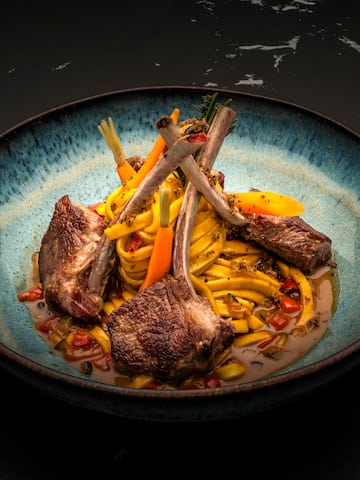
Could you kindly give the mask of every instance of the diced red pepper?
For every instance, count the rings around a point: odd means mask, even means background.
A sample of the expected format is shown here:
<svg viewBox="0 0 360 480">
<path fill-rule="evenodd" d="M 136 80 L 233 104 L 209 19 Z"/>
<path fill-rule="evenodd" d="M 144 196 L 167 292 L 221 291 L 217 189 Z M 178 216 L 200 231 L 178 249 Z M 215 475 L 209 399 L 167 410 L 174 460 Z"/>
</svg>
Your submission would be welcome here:
<svg viewBox="0 0 360 480">
<path fill-rule="evenodd" d="M 146 386 L 147 389 L 157 389 L 161 387 L 163 385 L 159 382 L 156 382 L 154 381 L 149 383 Z"/>
<path fill-rule="evenodd" d="M 72 341 L 72 345 L 76 347 L 84 346 L 88 346 L 92 343 L 92 339 L 85 328 L 80 328 L 79 330 L 74 333 L 74 337 Z"/>
<path fill-rule="evenodd" d="M 296 300 L 290 296 L 288 295 L 283 294 L 280 298 L 280 308 L 283 312 L 288 313 L 292 313 L 301 310 L 301 304 Z"/>
<path fill-rule="evenodd" d="M 288 294 L 292 292 L 299 291 L 299 286 L 297 282 L 291 277 L 288 277 L 282 281 L 282 284 L 280 290 L 283 292 L 288 293 Z"/>
<path fill-rule="evenodd" d="M 103 371 L 108 371 L 111 369 L 112 361 L 111 354 L 112 353 L 108 352 L 103 355 L 93 360 L 93 365 Z"/>
<path fill-rule="evenodd" d="M 18 294 L 17 295 L 18 300 L 21 301 L 34 301 L 39 300 L 44 298 L 44 292 L 42 287 L 38 286 L 24 291 Z"/>
<path fill-rule="evenodd" d="M 221 386 L 221 382 L 219 378 L 217 376 L 213 375 L 208 375 L 210 376 L 205 377 L 203 381 L 204 383 L 204 388 L 216 388 Z"/>
<path fill-rule="evenodd" d="M 290 320 L 290 318 L 282 313 L 278 312 L 277 312 L 273 314 L 267 319 L 267 322 L 271 325 L 277 330 L 281 330 L 287 326 Z"/>
<path fill-rule="evenodd" d="M 136 232 L 134 232 L 131 237 L 131 240 L 128 246 L 127 250 L 129 253 L 133 253 L 140 247 L 142 243 L 142 239 L 138 233 Z"/>
<path fill-rule="evenodd" d="M 72 346 L 64 351 L 64 358 L 69 361 L 75 361 L 87 359 L 92 359 L 102 354 L 102 348 L 97 342 L 93 342 L 93 343 L 87 346 L 74 348 L 76 347 Z"/>
<path fill-rule="evenodd" d="M 54 316 L 50 318 L 43 322 L 39 322 L 35 324 L 36 329 L 42 332 L 43 333 L 49 333 L 50 331 L 54 331 L 58 325 L 60 321 L 60 317 L 58 316 Z"/>
<path fill-rule="evenodd" d="M 278 336 L 277 334 L 272 336 L 267 339 L 264 340 L 257 345 L 259 349 L 260 348 L 264 348 L 274 341 Z"/>
<path fill-rule="evenodd" d="M 98 203 L 90 205 L 87 206 L 87 208 L 95 213 L 99 214 L 97 210 L 97 209 L 101 204 L 103 202 L 98 202 Z"/>
</svg>

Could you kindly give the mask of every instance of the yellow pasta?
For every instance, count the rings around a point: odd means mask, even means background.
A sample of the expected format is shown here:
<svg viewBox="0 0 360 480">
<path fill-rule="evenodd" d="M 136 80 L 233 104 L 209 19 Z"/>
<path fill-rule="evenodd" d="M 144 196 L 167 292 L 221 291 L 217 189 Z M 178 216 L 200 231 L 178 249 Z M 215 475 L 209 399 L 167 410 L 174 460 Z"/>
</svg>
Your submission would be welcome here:
<svg viewBox="0 0 360 480">
<path fill-rule="evenodd" d="M 260 253 L 264 251 L 257 245 L 251 243 L 245 242 L 238 240 L 227 240 L 224 245 L 223 252 L 224 255 L 229 256 L 254 253 Z"/>
<path fill-rule="evenodd" d="M 240 289 L 236 290 L 217 290 L 212 292 L 213 297 L 216 298 L 220 298 L 225 296 L 228 294 L 245 299 L 249 300 L 255 303 L 255 304 L 262 305 L 266 299 L 266 295 L 260 292 L 254 290 L 246 289 Z"/>
<path fill-rule="evenodd" d="M 190 277 L 193 285 L 195 289 L 199 294 L 204 296 L 204 297 L 208 298 L 209 302 L 213 309 L 216 314 L 218 315 L 220 314 L 218 308 L 217 304 L 211 291 L 209 288 L 207 288 L 206 284 L 200 280 L 197 276 L 190 274 Z"/>
<path fill-rule="evenodd" d="M 257 312 L 257 307 L 264 309 L 271 308 L 281 295 L 281 283 L 279 279 L 256 268 L 261 264 L 265 250 L 257 244 L 236 239 L 227 239 L 229 226 L 220 218 L 215 209 L 201 196 L 194 221 L 189 252 L 189 267 L 191 280 L 197 293 L 207 298 L 215 314 L 231 320 L 236 337 L 234 345 L 240 347 L 268 338 L 271 333 L 263 328 L 268 324 Z M 146 275 L 156 233 L 160 225 L 159 206 L 159 190 L 149 199 L 147 209 L 129 221 L 114 225 L 106 229 L 107 237 L 116 241 L 116 251 L 119 258 L 118 270 L 122 281 L 122 297 L 106 301 L 104 305 L 104 312 L 109 315 L 114 308 L 136 295 Z M 310 282 L 301 271 L 276 258 L 274 264 L 278 273 L 284 278 L 292 276 L 300 287 L 302 309 L 297 320 L 298 325 L 304 324 L 311 318 L 314 306 Z M 170 216 L 169 220 L 174 230 L 183 200 L 185 188 L 177 174 L 173 173 L 162 183 L 171 189 Z M 99 208 L 104 215 L 106 220 L 110 222 L 134 192 L 121 185 L 111 193 Z M 140 243 L 132 252 L 128 249 L 135 233 Z M 236 373 L 231 371 L 227 373 L 220 370 L 217 375 L 229 378 Z M 243 374 L 242 366 L 235 375 Z M 149 380 L 144 377 L 144 384 Z M 216 187 L 221 190 L 220 185 Z"/>
<path fill-rule="evenodd" d="M 218 289 L 225 290 L 247 289 L 254 290 L 263 294 L 272 299 L 278 295 L 278 289 L 272 282 L 265 280 L 254 277 L 256 276 L 240 277 L 241 276 L 212 280 L 208 281 L 207 284 L 208 288 L 213 291 Z"/>
<path fill-rule="evenodd" d="M 149 222 L 152 216 L 152 211 L 147 211 L 140 214 L 135 217 L 135 218 L 128 222 L 125 221 L 121 223 L 117 223 L 105 229 L 105 233 L 110 240 L 114 240 L 124 236 L 128 235 L 133 232 L 140 230 L 146 226 Z"/>
<path fill-rule="evenodd" d="M 290 274 L 293 279 L 298 283 L 300 290 L 301 294 L 302 308 L 301 316 L 298 320 L 298 325 L 303 325 L 307 323 L 314 315 L 314 304 L 313 295 L 312 291 L 311 286 L 306 277 L 299 269 L 294 267 L 290 267 Z"/>
<path fill-rule="evenodd" d="M 136 262 L 150 257 L 153 246 L 152 244 L 146 245 L 137 249 L 133 252 L 127 252 L 126 245 L 128 241 L 128 237 L 122 237 L 116 241 L 116 250 L 118 255 L 120 259 L 125 258 L 131 261 Z"/>
</svg>

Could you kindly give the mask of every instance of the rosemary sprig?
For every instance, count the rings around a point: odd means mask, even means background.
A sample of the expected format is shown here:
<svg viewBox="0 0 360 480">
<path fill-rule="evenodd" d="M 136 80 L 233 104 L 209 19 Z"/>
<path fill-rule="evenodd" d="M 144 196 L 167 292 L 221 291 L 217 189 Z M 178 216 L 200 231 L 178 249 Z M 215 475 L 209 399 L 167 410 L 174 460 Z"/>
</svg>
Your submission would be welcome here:
<svg viewBox="0 0 360 480">
<path fill-rule="evenodd" d="M 198 105 L 194 105 L 194 108 L 200 113 L 201 117 L 205 119 L 210 126 L 216 114 L 218 106 L 221 104 L 217 100 L 220 93 L 216 92 L 211 95 L 206 95 L 202 96 L 202 100 L 203 100 L 202 104 Z M 225 106 L 230 106 L 233 99 L 229 98 L 222 104 Z M 236 123 L 236 118 L 228 131 L 228 134 L 232 132 L 235 127 Z"/>
<path fill-rule="evenodd" d="M 199 105 L 193 105 L 200 115 L 199 119 L 205 119 L 209 127 L 212 123 L 215 117 L 218 108 L 220 104 L 217 100 L 220 93 L 216 92 L 211 95 L 206 95 L 202 96 L 203 102 Z M 183 187 L 186 183 L 186 178 L 180 166 L 174 171 L 175 176 L 181 180 Z M 235 119 L 229 129 L 227 134 L 231 133 L 235 127 L 236 123 L 236 119 Z M 232 100 L 233 99 L 229 98 L 222 105 L 230 107 Z M 194 153 L 194 158 L 198 157 L 197 156 L 198 152 Z"/>
</svg>

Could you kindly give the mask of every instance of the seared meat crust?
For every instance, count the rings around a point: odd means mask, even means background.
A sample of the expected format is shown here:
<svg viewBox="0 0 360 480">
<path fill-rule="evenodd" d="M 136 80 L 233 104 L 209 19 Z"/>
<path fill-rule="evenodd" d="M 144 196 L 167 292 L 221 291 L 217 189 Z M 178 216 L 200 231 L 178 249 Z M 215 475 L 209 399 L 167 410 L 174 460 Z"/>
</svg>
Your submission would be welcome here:
<svg viewBox="0 0 360 480">
<path fill-rule="evenodd" d="M 319 267 L 331 262 L 332 252 L 332 243 L 330 238 L 315 229 L 299 217 L 295 216 L 290 217 L 255 214 L 244 214 L 247 221 L 245 227 L 234 227 L 232 231 L 237 233 L 241 238 L 255 242 L 287 261 L 294 265 L 306 273 L 310 274 Z"/>
<path fill-rule="evenodd" d="M 156 378 L 165 380 L 180 379 L 194 373 L 206 373 L 213 367 L 215 355 L 229 346 L 234 338 L 234 332 L 231 323 L 214 314 L 207 300 L 203 297 L 194 298 L 186 281 L 182 278 L 175 278 L 170 275 L 145 289 L 130 300 L 126 301 L 111 314 L 107 323 L 112 343 L 112 352 L 116 367 L 120 372 L 128 374 L 135 374 L 139 373 L 151 375 Z"/>
<path fill-rule="evenodd" d="M 101 292 L 90 294 L 86 291 L 88 279 L 89 270 L 94 260 L 97 246 L 105 228 L 105 222 L 101 217 L 86 207 L 72 203 L 68 195 L 65 195 L 56 202 L 53 214 L 47 230 L 42 239 L 39 254 L 39 267 L 40 279 L 44 289 L 45 299 L 50 309 L 56 312 L 64 312 L 84 321 L 94 321 L 102 306 Z"/>
</svg>

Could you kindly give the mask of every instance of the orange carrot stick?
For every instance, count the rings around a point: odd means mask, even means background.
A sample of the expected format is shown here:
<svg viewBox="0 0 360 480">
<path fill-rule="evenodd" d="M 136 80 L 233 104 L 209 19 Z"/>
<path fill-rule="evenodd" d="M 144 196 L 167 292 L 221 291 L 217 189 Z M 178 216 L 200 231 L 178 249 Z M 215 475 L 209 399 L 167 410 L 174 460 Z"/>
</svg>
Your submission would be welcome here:
<svg viewBox="0 0 360 480">
<path fill-rule="evenodd" d="M 108 119 L 109 124 L 103 119 L 98 126 L 98 129 L 113 153 L 114 159 L 117 165 L 116 170 L 121 182 L 124 183 L 128 182 L 130 179 L 136 176 L 136 170 L 126 161 L 125 153 L 115 129 L 113 121 L 110 116 Z"/>
<path fill-rule="evenodd" d="M 302 214 L 304 210 L 304 205 L 300 202 L 292 197 L 272 192 L 256 191 L 250 191 L 248 192 L 235 193 L 235 204 L 239 209 L 241 213 L 252 213 L 279 216 L 279 215 L 286 216 L 296 216 Z"/>
<path fill-rule="evenodd" d="M 171 269 L 174 232 L 172 226 L 169 222 L 171 192 L 170 188 L 164 187 L 160 187 L 160 226 L 157 231 L 155 236 L 153 248 L 150 258 L 147 273 L 143 283 L 138 290 L 140 291 L 151 285 L 165 276 Z"/>
<path fill-rule="evenodd" d="M 165 141 L 161 135 L 159 135 L 156 140 L 151 150 L 145 159 L 143 164 L 140 169 L 134 177 L 127 182 L 126 186 L 130 189 L 138 187 L 141 182 L 154 166 L 158 160 L 166 145 Z M 175 124 L 177 123 L 179 117 L 180 111 L 178 108 L 175 108 L 170 116 Z"/>
</svg>

